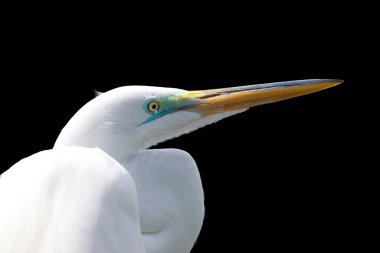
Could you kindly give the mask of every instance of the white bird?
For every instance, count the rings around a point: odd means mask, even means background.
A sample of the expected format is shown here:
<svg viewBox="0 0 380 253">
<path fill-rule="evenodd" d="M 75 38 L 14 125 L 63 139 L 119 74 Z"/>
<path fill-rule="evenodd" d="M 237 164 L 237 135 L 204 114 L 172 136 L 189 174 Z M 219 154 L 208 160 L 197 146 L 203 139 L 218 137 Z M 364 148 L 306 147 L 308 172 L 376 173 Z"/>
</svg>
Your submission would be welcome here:
<svg viewBox="0 0 380 253">
<path fill-rule="evenodd" d="M 253 106 L 283 100 L 328 88 L 343 82 L 339 80 L 304 80 L 201 91 L 188 91 L 170 88 L 135 86 L 120 87 L 97 96 L 78 111 L 63 129 L 52 150 L 43 151 L 21 160 L 0 176 L 0 253 L 186 253 L 190 252 L 201 230 L 204 214 L 203 189 L 196 163 L 187 152 L 175 149 L 147 149 L 155 144 L 179 136 L 243 111 Z"/>
</svg>

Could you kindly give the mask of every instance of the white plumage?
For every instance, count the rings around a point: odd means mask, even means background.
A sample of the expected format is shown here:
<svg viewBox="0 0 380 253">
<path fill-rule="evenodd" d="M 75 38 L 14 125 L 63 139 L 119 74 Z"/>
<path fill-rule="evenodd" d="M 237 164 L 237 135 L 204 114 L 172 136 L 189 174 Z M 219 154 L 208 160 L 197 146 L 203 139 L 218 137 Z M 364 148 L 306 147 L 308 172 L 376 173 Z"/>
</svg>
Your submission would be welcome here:
<svg viewBox="0 0 380 253">
<path fill-rule="evenodd" d="M 338 80 L 307 80 L 204 91 L 189 92 L 179 89 L 138 86 L 121 87 L 105 93 L 95 98 L 78 111 L 61 132 L 53 149 L 41 152 L 22 160 L 0 176 L 0 253 L 175 253 L 189 253 L 201 230 L 204 215 L 203 192 L 200 176 L 195 162 L 189 154 L 184 151 L 174 149 L 146 150 L 151 146 L 241 112 L 252 106 L 276 101 L 309 93 L 339 84 Z M 145 106 L 153 100 L 153 106 Z"/>
<path fill-rule="evenodd" d="M 133 180 L 129 174 L 121 165 L 108 155 L 99 149 L 91 148 L 70 147 L 40 152 L 19 162 L 3 174 L 0 180 L 0 199 L 1 203 L 0 216 L 0 252 L 35 252 L 48 253 L 55 252 L 59 253 L 70 252 L 74 253 L 87 252 L 123 252 L 126 248 L 133 252 L 139 253 L 144 251 L 140 230 L 136 190 Z"/>
</svg>

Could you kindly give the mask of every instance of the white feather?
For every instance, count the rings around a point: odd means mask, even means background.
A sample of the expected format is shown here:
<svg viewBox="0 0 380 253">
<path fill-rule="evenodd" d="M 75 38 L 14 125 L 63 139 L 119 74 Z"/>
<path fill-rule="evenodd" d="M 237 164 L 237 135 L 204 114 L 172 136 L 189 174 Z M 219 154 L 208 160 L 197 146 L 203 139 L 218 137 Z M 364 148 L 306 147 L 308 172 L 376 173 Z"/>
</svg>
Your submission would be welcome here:
<svg viewBox="0 0 380 253">
<path fill-rule="evenodd" d="M 99 149 L 70 147 L 41 152 L 20 161 L 2 175 L 0 186 L 0 252 L 5 253 L 67 253 L 102 253 L 107 252 L 118 253 L 132 252 L 141 253 L 145 252 L 142 240 L 137 205 L 137 194 L 133 180 L 129 174 L 121 165 L 108 155 Z"/>
</svg>

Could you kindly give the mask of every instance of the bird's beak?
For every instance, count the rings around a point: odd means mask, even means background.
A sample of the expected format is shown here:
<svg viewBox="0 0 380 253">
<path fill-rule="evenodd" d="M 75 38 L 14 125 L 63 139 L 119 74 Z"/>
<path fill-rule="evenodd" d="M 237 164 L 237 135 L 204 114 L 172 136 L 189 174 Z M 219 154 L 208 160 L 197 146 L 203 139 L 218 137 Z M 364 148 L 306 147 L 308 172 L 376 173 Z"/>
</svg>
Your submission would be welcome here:
<svg viewBox="0 0 380 253">
<path fill-rule="evenodd" d="M 228 88 L 199 91 L 191 91 L 181 94 L 181 99 L 193 101 L 192 105 L 185 110 L 201 113 L 204 116 L 222 113 L 224 112 L 245 109 L 255 106 L 279 101 L 315 92 L 335 86 L 343 82 L 343 80 L 327 79 L 313 79 L 311 80 L 304 80 L 281 82 L 252 85 Z"/>
</svg>

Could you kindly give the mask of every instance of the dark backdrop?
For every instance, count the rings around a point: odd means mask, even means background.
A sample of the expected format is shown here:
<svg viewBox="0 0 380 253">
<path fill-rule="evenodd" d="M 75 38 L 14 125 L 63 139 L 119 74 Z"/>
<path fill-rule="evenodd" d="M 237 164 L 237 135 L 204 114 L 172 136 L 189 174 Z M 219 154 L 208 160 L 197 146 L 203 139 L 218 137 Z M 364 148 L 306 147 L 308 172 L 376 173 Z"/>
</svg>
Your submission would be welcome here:
<svg viewBox="0 0 380 253">
<path fill-rule="evenodd" d="M 94 89 L 103 92 L 122 85 L 144 85 L 174 87 L 191 90 L 217 88 L 268 82 L 315 78 L 329 78 L 346 79 L 345 83 L 325 91 L 290 100 L 255 108 L 192 133 L 159 145 L 159 147 L 174 147 L 188 151 L 197 162 L 202 178 L 205 192 L 206 216 L 201 234 L 193 252 L 221 252 L 229 248 L 233 252 L 244 252 L 248 249 L 322 249 L 354 244 L 351 199 L 355 193 L 355 184 L 352 180 L 352 170 L 346 168 L 351 158 L 348 154 L 352 140 L 344 129 L 351 125 L 352 87 L 346 68 L 349 59 L 344 48 L 346 42 L 339 17 L 334 21 L 310 22 L 305 17 L 283 24 L 280 18 L 275 25 L 263 27 L 254 20 L 243 20 L 245 26 L 235 25 L 229 28 L 229 21 L 194 31 L 189 24 L 165 33 L 157 27 L 146 34 L 143 29 L 129 35 L 130 30 L 111 32 L 103 37 L 96 34 L 96 28 L 90 36 L 84 31 L 65 34 L 48 30 L 47 35 L 27 27 L 20 32 L 26 35 L 11 41 L 3 77 L 1 108 L 2 113 L 1 136 L 3 148 L 0 169 L 4 171 L 22 158 L 51 147 L 63 126 L 77 110 L 92 98 Z M 298 27 L 299 22 L 306 22 L 306 28 Z"/>
</svg>

